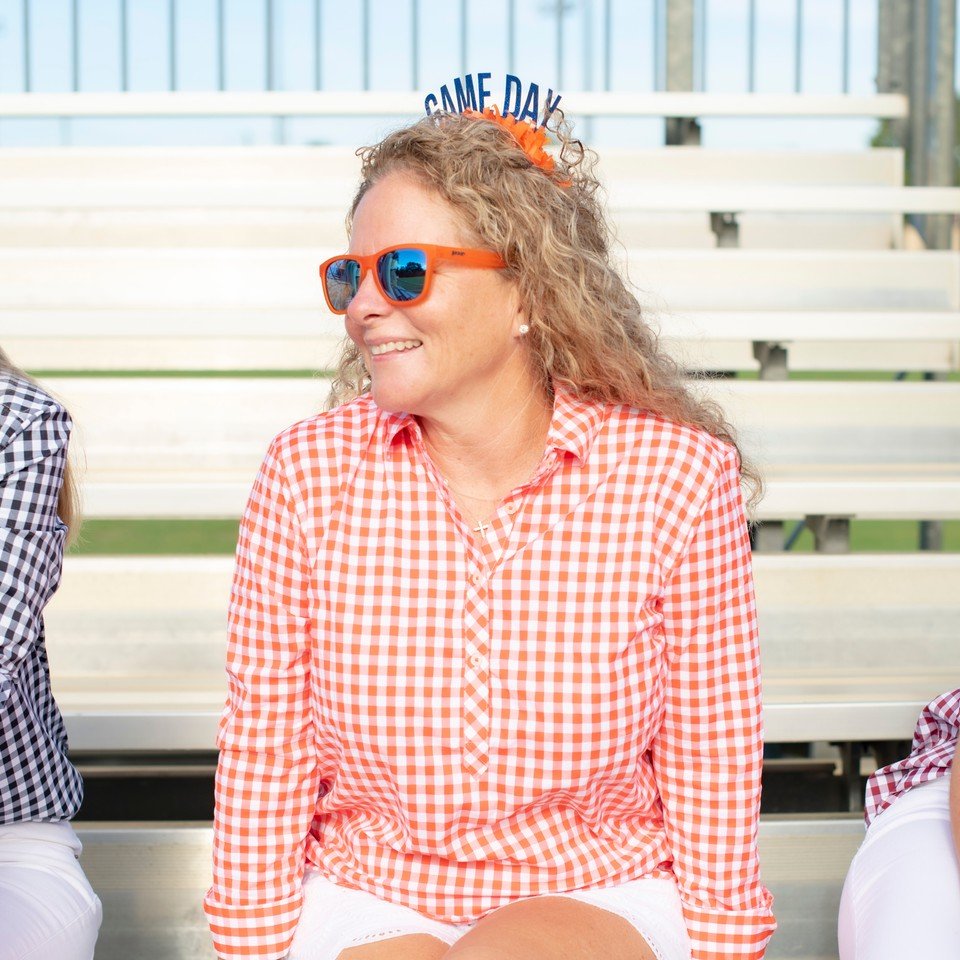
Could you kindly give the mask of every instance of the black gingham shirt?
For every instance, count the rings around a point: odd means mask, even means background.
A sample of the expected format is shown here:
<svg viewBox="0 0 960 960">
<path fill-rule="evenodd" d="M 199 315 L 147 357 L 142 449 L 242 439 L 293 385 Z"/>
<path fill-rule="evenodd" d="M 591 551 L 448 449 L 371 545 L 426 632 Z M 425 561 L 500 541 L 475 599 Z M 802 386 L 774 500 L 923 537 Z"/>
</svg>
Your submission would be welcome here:
<svg viewBox="0 0 960 960">
<path fill-rule="evenodd" d="M 6 373 L 0 373 L 0 823 L 66 820 L 77 814 L 83 795 L 82 778 L 67 757 L 67 738 L 64 723 L 52 694 L 44 640 L 43 609 L 59 584 L 66 528 L 57 515 L 57 503 L 64 470 L 71 423 L 65 410 L 36 386 Z"/>
</svg>

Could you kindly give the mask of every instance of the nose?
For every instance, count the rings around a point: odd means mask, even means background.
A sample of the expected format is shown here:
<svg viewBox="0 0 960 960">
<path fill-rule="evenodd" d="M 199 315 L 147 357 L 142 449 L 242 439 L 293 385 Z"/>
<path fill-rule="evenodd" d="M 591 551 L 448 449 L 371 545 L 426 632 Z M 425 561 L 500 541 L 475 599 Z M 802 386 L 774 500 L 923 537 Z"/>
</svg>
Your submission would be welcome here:
<svg viewBox="0 0 960 960">
<path fill-rule="evenodd" d="M 373 270 L 367 270 L 363 275 L 356 293 L 347 308 L 347 315 L 350 320 L 356 323 L 367 323 L 382 315 L 390 309 L 390 305 L 380 291 L 375 279 Z"/>
</svg>

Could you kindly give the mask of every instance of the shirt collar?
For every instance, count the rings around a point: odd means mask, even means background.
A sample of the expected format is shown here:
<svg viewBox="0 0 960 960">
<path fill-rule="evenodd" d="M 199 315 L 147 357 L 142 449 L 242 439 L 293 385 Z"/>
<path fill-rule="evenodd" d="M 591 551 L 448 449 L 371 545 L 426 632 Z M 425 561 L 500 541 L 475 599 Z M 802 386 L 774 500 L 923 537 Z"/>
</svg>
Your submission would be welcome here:
<svg viewBox="0 0 960 960">
<path fill-rule="evenodd" d="M 547 448 L 568 453 L 575 457 L 581 466 L 586 462 L 609 408 L 602 404 L 579 399 L 565 388 L 558 386 L 555 390 L 553 414 L 547 438 Z M 383 413 L 382 425 L 384 445 L 388 450 L 402 435 L 420 436 L 419 424 L 412 415 L 404 413 Z"/>
</svg>

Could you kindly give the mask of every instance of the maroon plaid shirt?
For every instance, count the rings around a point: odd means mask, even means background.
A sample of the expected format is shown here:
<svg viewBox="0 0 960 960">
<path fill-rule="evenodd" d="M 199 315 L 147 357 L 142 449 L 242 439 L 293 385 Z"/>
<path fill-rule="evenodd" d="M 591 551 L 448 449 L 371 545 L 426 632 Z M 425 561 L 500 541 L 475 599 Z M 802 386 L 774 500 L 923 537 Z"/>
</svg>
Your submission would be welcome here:
<svg viewBox="0 0 960 960">
<path fill-rule="evenodd" d="M 941 695 L 929 703 L 920 714 L 914 734 L 911 753 L 907 758 L 877 770 L 868 780 L 866 791 L 865 818 L 868 825 L 898 797 L 917 784 L 933 780 L 945 775 L 951 767 L 960 729 L 960 687 Z"/>
</svg>

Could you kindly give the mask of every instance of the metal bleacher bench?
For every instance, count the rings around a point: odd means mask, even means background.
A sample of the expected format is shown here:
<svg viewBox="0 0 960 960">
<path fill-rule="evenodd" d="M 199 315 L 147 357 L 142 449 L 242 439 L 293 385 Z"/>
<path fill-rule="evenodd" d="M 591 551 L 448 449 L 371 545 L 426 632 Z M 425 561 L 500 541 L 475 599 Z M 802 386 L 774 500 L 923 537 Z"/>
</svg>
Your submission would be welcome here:
<svg viewBox="0 0 960 960">
<path fill-rule="evenodd" d="M 701 392 L 720 400 L 740 430 L 745 451 L 765 467 L 767 491 L 757 517 L 773 521 L 819 515 L 876 519 L 960 519 L 960 383 L 878 382 L 871 383 L 722 381 L 702 381 Z M 232 518 L 239 515 L 268 440 L 284 426 L 321 409 L 328 383 L 313 378 L 50 378 L 47 383 L 67 402 L 77 421 L 76 437 L 85 457 L 85 510 L 90 517 Z M 145 430 L 157 410 L 163 410 L 163 426 Z"/>
<path fill-rule="evenodd" d="M 771 742 L 891 740 L 907 737 L 921 705 L 941 690 L 945 677 L 960 673 L 960 650 L 955 641 L 960 625 L 960 555 L 927 554 L 886 556 L 757 554 L 755 560 L 764 655 L 766 735 Z M 126 755 L 210 751 L 223 695 L 224 616 L 232 562 L 230 557 L 69 558 L 61 588 L 48 610 L 50 660 L 75 752 Z M 800 514 L 830 493 L 832 510 L 849 515 L 948 518 L 960 516 L 957 465 L 960 455 L 960 384 L 774 382 L 704 381 L 700 389 L 722 402 L 741 432 L 745 448 L 768 466 L 772 516 L 784 516 L 791 497 Z M 278 429 L 319 409 L 328 383 L 316 378 L 53 378 L 48 381 L 77 417 L 77 438 L 86 455 L 87 513 L 93 517 L 237 517 L 267 442 Z M 831 469 L 848 471 L 859 465 L 858 480 L 846 478 L 829 491 L 821 478 Z M 164 410 L 162 427 L 148 432 L 142 427 L 155 410 Z"/>
<path fill-rule="evenodd" d="M 920 708 L 960 672 L 960 651 L 956 642 L 960 620 L 960 555 L 928 552 L 920 555 L 817 555 L 757 554 L 755 566 L 764 662 L 766 737 L 771 742 L 891 740 L 908 738 Z M 68 557 L 61 587 L 48 609 L 48 645 L 57 698 L 67 720 L 72 750 L 80 752 L 141 753 L 213 750 L 216 723 L 226 695 L 224 613 L 229 592 L 232 557 Z"/>
<path fill-rule="evenodd" d="M 342 235 L 344 202 L 353 192 L 360 164 L 353 150 L 336 147 L 252 147 L 241 150 L 194 148 L 117 149 L 89 148 L 12 150 L 0 156 L 0 245 L 38 244 L 51 247 L 76 242 L 118 246 L 299 245 L 338 243 Z M 610 206 L 615 211 L 619 237 L 626 246 L 706 247 L 729 241 L 736 216 L 737 240 L 741 246 L 765 245 L 773 235 L 779 243 L 794 246 L 885 248 L 903 244 L 902 220 L 890 212 L 908 212 L 951 194 L 903 188 L 903 156 L 900 150 L 878 149 L 856 153 L 753 151 L 672 147 L 643 150 L 604 149 L 599 173 L 612 190 Z M 854 218 L 842 212 L 851 208 L 860 215 Z"/>
<path fill-rule="evenodd" d="M 193 823 L 128 824 L 85 824 L 77 830 L 84 845 L 83 864 L 91 883 L 111 910 L 101 930 L 96 957 L 151 960 L 215 960 L 200 902 L 209 884 L 211 831 L 208 825 Z M 845 872 L 864 832 L 861 818 L 812 817 L 799 818 L 766 817 L 760 824 L 760 849 L 765 882 L 774 894 L 778 930 L 767 952 L 768 959 L 836 957 L 835 914 Z"/>
</svg>

